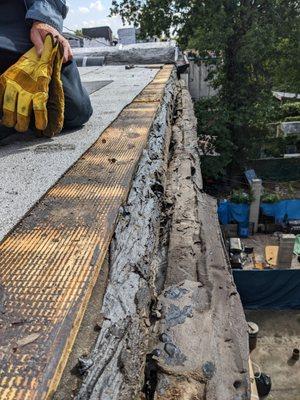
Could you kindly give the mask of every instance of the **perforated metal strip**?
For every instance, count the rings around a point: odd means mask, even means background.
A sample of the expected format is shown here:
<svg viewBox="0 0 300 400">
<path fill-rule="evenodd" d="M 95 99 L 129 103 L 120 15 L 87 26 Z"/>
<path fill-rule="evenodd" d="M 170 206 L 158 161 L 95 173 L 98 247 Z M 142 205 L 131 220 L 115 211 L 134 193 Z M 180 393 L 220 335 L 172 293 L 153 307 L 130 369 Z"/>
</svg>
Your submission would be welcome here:
<svg viewBox="0 0 300 400">
<path fill-rule="evenodd" d="M 85 310 L 88 301 L 113 233 L 119 208 L 127 198 L 134 172 L 142 151 L 146 145 L 149 131 L 162 97 L 173 67 L 165 66 L 133 102 L 125 108 L 111 126 L 107 128 L 96 142 L 58 182 L 32 210 L 16 228 L 0 245 L 0 296 L 2 300 L 0 308 L 0 400 L 40 400 L 50 397 L 58 384 Z"/>
</svg>

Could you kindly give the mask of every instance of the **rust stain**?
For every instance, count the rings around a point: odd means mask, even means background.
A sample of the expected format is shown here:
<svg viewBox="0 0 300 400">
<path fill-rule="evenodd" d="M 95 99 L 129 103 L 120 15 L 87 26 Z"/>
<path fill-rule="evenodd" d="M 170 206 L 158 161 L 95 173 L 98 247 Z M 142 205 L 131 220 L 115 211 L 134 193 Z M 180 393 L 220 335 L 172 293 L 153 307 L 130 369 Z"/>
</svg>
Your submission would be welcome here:
<svg viewBox="0 0 300 400">
<path fill-rule="evenodd" d="M 39 400 L 48 399 L 56 389 L 78 330 L 87 304 L 110 242 L 119 208 L 126 200 L 135 169 L 147 140 L 150 128 L 163 95 L 164 89 L 172 71 L 173 66 L 165 66 L 133 102 L 125 108 L 111 126 L 107 128 L 96 142 L 58 182 L 0 245 L 0 280 L 2 299 L 0 318 L 0 400 Z M 23 343 L 27 337 L 25 346 L 15 346 L 15 343 Z M 13 321 L 23 321 L 18 324 Z"/>
</svg>

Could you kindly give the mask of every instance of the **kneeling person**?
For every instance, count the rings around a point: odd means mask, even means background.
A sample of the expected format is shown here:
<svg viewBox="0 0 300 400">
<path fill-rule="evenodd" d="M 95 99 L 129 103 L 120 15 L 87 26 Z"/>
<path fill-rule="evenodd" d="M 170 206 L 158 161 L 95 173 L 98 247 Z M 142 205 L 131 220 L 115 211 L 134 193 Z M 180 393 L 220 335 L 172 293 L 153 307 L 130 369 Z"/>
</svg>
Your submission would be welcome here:
<svg viewBox="0 0 300 400">
<path fill-rule="evenodd" d="M 3 74 L 3 81 L 24 81 L 20 75 L 15 79 L 16 73 L 11 66 L 17 62 L 22 74 L 25 78 L 28 71 L 28 65 L 33 63 L 29 60 L 36 59 L 32 62 L 37 62 L 37 69 L 39 69 L 38 60 L 46 59 L 49 65 L 53 63 L 53 75 L 59 78 L 60 73 L 57 69 L 61 58 L 62 64 L 61 73 L 62 87 L 64 95 L 64 107 L 63 124 L 64 128 L 76 128 L 86 123 L 92 114 L 92 109 L 89 97 L 81 82 L 76 64 L 72 59 L 72 52 L 68 42 L 61 34 L 63 20 L 68 12 L 64 0 L 46 0 L 42 2 L 38 0 L 2 0 L 1 4 L 0 25 L 0 74 Z M 4 122 L 8 126 L 15 126 L 17 130 L 25 130 L 19 127 L 16 116 L 12 115 L 7 120 L 5 116 Z M 26 90 L 22 95 L 22 99 L 15 99 L 23 109 L 22 101 L 26 103 Z M 55 37 L 56 45 L 52 42 L 52 51 L 49 46 L 49 36 Z M 55 63 L 52 58 L 56 54 L 55 47 L 59 48 L 59 56 Z M 10 85 L 9 93 L 13 93 L 18 85 Z M 24 85 L 30 91 L 31 87 L 28 83 L 29 77 Z M 10 94 L 6 99 L 0 98 L 0 102 L 11 98 Z M 56 99 L 60 89 L 56 87 Z M 54 103 L 54 99 L 50 97 L 49 102 Z M 34 50 L 27 51 L 34 45 Z M 41 100 L 43 96 L 35 96 Z M 41 71 L 34 71 L 38 75 Z M 29 61 L 23 62 L 26 57 Z M 49 109 L 52 104 L 48 104 Z M 35 116 L 37 119 L 38 112 Z M 12 125 L 15 120 L 16 124 Z M 48 73 L 44 71 L 44 75 Z M 37 128 L 39 129 L 39 122 Z"/>
</svg>

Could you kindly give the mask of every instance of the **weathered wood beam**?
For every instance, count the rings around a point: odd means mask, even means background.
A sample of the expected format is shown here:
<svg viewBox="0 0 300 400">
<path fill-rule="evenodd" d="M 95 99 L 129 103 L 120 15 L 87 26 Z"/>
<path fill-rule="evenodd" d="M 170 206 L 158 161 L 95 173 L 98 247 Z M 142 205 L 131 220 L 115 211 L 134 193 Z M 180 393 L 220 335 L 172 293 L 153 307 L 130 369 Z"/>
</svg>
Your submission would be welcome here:
<svg viewBox="0 0 300 400">
<path fill-rule="evenodd" d="M 162 400 L 171 399 L 197 399 L 240 400 L 249 398 L 247 327 L 239 296 L 235 287 L 226 257 L 216 212 L 216 201 L 203 192 L 197 138 L 196 121 L 193 110 L 193 106 L 188 90 L 183 87 L 178 96 L 177 108 L 180 112 L 172 130 L 172 152 L 169 164 L 166 196 L 173 205 L 169 212 L 170 230 L 165 288 L 159 298 L 158 307 L 162 317 L 155 326 L 159 333 L 159 338 L 154 346 L 152 361 L 156 366 L 155 391 L 153 398 Z"/>
<path fill-rule="evenodd" d="M 249 398 L 248 359 L 248 348 L 246 324 L 241 303 L 231 276 L 216 215 L 216 202 L 203 192 L 195 119 L 192 102 L 187 90 L 173 75 L 167 84 L 163 100 L 150 133 L 148 146 L 141 159 L 126 206 L 122 208 L 112 244 L 110 260 L 111 269 L 108 287 L 101 312 L 103 319 L 102 329 L 90 358 L 90 367 L 78 395 L 77 400 L 123 400 L 144 399 L 148 400 L 185 399 L 245 400 Z"/>
<path fill-rule="evenodd" d="M 174 72 L 166 87 L 162 102 L 153 124 L 149 137 L 148 147 L 143 153 L 132 186 L 126 206 L 120 211 L 119 219 L 111 246 L 110 257 L 110 270 L 109 282 L 101 313 L 104 319 L 101 331 L 91 357 L 93 365 L 88 372 L 78 396 L 80 400 L 112 399 L 132 400 L 139 394 L 143 386 L 145 361 L 148 348 L 148 343 L 151 305 L 155 298 L 154 280 L 156 268 L 154 258 L 159 246 L 159 241 L 163 195 L 165 185 L 169 146 L 174 105 L 176 94 L 176 76 Z"/>
</svg>

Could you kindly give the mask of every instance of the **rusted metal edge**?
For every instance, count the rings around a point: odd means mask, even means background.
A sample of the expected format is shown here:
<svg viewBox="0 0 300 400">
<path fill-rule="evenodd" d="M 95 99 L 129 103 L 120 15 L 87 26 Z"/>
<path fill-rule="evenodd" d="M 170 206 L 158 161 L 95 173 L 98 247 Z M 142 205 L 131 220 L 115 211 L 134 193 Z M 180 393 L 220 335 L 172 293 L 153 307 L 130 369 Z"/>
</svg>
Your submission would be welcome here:
<svg viewBox="0 0 300 400">
<path fill-rule="evenodd" d="M 125 202 L 135 170 L 142 152 L 147 143 L 148 135 L 155 116 L 161 102 L 166 84 L 174 67 L 169 65 L 158 72 L 154 79 L 102 134 L 100 138 L 87 151 L 47 193 L 42 199 L 4 240 L 0 245 L 0 279 L 5 299 L 4 308 L 0 316 L 0 400 L 40 400 L 49 398 L 55 390 L 59 382 L 81 322 L 87 304 L 114 231 L 114 227 L 120 206 Z"/>
</svg>

